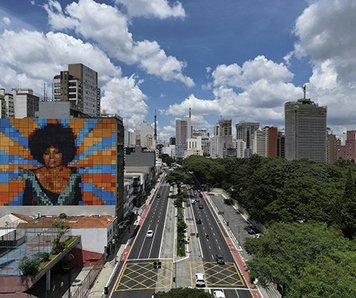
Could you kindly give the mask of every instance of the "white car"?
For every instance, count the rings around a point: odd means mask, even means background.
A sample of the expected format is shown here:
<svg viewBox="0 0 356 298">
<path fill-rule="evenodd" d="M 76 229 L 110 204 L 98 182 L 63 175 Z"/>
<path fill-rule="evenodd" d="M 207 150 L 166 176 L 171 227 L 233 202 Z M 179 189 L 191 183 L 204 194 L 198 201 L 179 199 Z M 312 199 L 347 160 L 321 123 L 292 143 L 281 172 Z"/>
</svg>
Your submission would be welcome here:
<svg viewBox="0 0 356 298">
<path fill-rule="evenodd" d="M 224 292 L 221 290 L 217 290 L 213 292 L 213 294 L 214 298 L 225 298 Z"/>
<path fill-rule="evenodd" d="M 196 273 L 195 275 L 196 283 L 196 287 L 205 287 L 205 275 L 201 273 Z"/>
<path fill-rule="evenodd" d="M 152 238 L 153 236 L 153 230 L 148 230 L 146 236 L 148 238 Z"/>
</svg>

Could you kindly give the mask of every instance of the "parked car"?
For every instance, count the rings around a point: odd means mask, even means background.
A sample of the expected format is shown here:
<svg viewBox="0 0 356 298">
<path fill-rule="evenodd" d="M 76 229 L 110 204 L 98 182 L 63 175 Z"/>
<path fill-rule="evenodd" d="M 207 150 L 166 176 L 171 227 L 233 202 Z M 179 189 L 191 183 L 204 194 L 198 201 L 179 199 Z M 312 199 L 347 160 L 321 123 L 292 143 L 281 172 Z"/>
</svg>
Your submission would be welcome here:
<svg viewBox="0 0 356 298">
<path fill-rule="evenodd" d="M 197 220 L 196 218 L 196 223 L 199 224 L 201 224 L 201 219 L 199 217 Z"/>
<path fill-rule="evenodd" d="M 148 230 L 146 236 L 148 238 L 152 238 L 153 236 L 153 230 Z"/>
<path fill-rule="evenodd" d="M 160 198 L 160 194 L 159 193 L 155 196 L 158 198 Z"/>
<path fill-rule="evenodd" d="M 182 214 L 178 214 L 178 221 L 184 220 L 183 219 L 183 215 Z"/>
<path fill-rule="evenodd" d="M 249 234 L 255 234 L 255 232 L 253 228 L 249 227 L 247 227 L 246 230 L 248 233 Z"/>
<path fill-rule="evenodd" d="M 215 258 L 218 264 L 225 264 L 224 256 L 221 254 L 216 254 Z"/>
<path fill-rule="evenodd" d="M 204 207 L 201 203 L 199 206 L 200 209 L 204 209 Z"/>
<path fill-rule="evenodd" d="M 193 200 L 195 199 L 191 200 L 191 204 L 194 205 L 195 204 L 195 200 Z"/>
</svg>

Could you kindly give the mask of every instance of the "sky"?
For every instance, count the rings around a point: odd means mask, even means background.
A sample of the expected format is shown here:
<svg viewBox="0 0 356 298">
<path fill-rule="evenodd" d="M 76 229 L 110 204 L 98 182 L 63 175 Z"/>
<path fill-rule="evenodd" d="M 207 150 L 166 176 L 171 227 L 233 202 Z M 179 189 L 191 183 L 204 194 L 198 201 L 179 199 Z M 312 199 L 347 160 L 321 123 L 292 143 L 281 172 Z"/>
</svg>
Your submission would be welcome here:
<svg viewBox="0 0 356 298">
<path fill-rule="evenodd" d="M 183 0 L 179 1 L 163 0 L 59 0 L 0 0 L 0 87 L 10 94 L 12 88 L 32 88 L 35 96 L 44 97 L 44 85 L 49 96 L 52 91 L 53 77 L 68 68 L 68 64 L 81 63 L 98 72 L 102 108 L 106 113 L 119 115 L 130 129 L 139 129 L 142 120 L 153 125 L 156 112 L 158 139 L 166 141 L 175 134 L 175 120 L 187 116 L 191 108 L 193 126 L 199 129 L 207 129 L 212 134 L 214 125 L 221 119 L 232 119 L 234 134 L 236 122 L 245 121 L 260 122 L 260 127 L 269 126 L 284 128 L 284 103 L 304 98 L 303 87 L 306 83 L 306 97 L 322 106 L 327 106 L 327 124 L 337 136 L 342 136 L 343 131 L 356 129 L 356 0 Z"/>
</svg>

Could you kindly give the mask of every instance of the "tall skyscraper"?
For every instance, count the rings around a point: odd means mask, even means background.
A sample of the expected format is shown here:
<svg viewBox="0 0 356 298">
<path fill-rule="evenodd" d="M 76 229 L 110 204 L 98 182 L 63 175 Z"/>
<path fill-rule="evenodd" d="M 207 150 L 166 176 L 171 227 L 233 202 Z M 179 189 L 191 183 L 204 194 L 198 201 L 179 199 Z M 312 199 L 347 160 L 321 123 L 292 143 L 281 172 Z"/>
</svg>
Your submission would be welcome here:
<svg viewBox="0 0 356 298">
<path fill-rule="evenodd" d="M 228 156 L 228 148 L 230 147 L 230 143 L 232 143 L 232 119 L 220 119 L 218 123 L 218 124 L 215 125 L 214 130 L 214 136 L 211 140 L 210 147 L 210 156 L 213 158 L 222 158 Z"/>
<path fill-rule="evenodd" d="M 215 125 L 214 130 L 214 136 L 232 136 L 232 120 L 231 118 L 229 119 L 220 119 L 218 123 L 218 124 Z"/>
<path fill-rule="evenodd" d="M 259 129 L 259 123 L 255 122 L 250 122 L 240 121 L 240 122 L 236 124 L 236 139 L 240 139 L 246 142 L 246 147 L 244 157 L 249 157 L 252 153 L 253 142 L 254 136 L 254 131 Z"/>
<path fill-rule="evenodd" d="M 319 162 L 326 162 L 327 132 L 326 122 L 327 118 L 327 110 L 326 106 L 318 106 L 318 104 L 308 99 L 305 98 L 297 100 L 297 102 L 289 102 L 285 103 L 285 158 L 288 160 L 307 158 Z"/>
<path fill-rule="evenodd" d="M 189 117 L 183 117 L 182 120 L 178 119 L 176 121 L 176 145 L 186 145 L 186 143 L 187 139 L 192 137 L 192 129 L 191 118 Z"/>
<path fill-rule="evenodd" d="M 278 131 L 276 127 L 270 127 L 266 126 L 260 130 L 256 130 L 254 133 L 253 148 L 253 153 L 255 153 L 261 156 L 266 157 L 273 157 L 277 156 L 277 151 L 276 147 L 277 141 Z"/>
<path fill-rule="evenodd" d="M 80 63 L 76 64 L 68 64 L 68 71 L 61 71 L 59 75 L 55 76 L 53 80 L 53 101 L 70 101 L 73 105 L 84 113 L 91 116 L 96 117 L 100 116 L 101 112 L 100 109 L 101 103 L 100 88 L 98 88 L 98 73 L 83 64 Z"/>
</svg>

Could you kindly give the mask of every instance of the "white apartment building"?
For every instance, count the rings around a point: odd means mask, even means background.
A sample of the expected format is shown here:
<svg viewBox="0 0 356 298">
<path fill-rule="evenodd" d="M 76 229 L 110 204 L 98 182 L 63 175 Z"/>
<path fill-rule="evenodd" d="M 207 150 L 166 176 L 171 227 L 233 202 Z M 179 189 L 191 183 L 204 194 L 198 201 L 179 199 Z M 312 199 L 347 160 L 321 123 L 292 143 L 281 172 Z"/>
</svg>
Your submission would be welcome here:
<svg viewBox="0 0 356 298">
<path fill-rule="evenodd" d="M 187 148 L 184 152 L 184 158 L 185 158 L 191 155 L 198 155 L 203 156 L 202 143 L 202 139 L 200 135 L 199 137 L 192 139 L 194 138 L 191 138 L 187 139 Z"/>
<path fill-rule="evenodd" d="M 260 130 L 255 130 L 254 134 L 253 145 L 253 151 L 252 149 L 253 154 L 257 154 L 263 157 L 268 157 L 268 132 L 269 132 L 268 128 L 263 128 Z"/>
<path fill-rule="evenodd" d="M 33 95 L 33 90 L 31 89 L 14 89 L 13 87 L 12 92 L 12 96 L 14 104 L 15 119 L 16 118 L 35 118 L 35 113 L 40 110 L 39 109 L 39 97 Z M 11 97 L 9 94 L 9 102 Z"/>
</svg>

